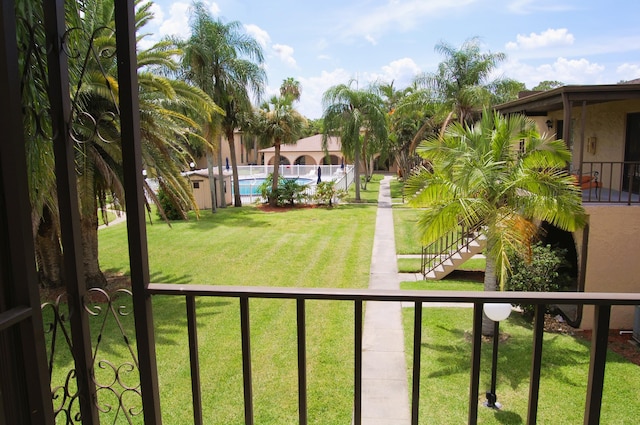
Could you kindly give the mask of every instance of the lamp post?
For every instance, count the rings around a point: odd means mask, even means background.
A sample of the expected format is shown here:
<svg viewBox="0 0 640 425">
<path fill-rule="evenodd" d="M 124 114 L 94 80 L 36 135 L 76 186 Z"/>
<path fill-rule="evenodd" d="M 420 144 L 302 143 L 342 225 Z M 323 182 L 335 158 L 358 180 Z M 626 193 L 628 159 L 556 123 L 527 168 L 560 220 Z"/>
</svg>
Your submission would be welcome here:
<svg viewBox="0 0 640 425">
<path fill-rule="evenodd" d="M 494 323 L 492 358 L 491 381 L 491 388 L 486 394 L 487 400 L 482 404 L 486 407 L 495 409 L 499 409 L 503 406 L 497 402 L 496 387 L 497 364 L 498 356 L 499 330 L 499 322 L 508 318 L 511 312 L 511 304 L 507 303 L 488 303 L 483 306 L 484 312 Z"/>
</svg>

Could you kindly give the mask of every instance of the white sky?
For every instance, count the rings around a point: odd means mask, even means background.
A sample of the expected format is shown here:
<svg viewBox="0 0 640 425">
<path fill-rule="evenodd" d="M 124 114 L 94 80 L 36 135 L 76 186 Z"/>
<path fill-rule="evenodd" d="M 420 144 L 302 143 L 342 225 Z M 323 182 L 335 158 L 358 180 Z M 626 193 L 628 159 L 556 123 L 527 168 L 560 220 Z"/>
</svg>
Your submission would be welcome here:
<svg viewBox="0 0 640 425">
<path fill-rule="evenodd" d="M 376 80 L 391 82 L 398 88 L 404 88 L 418 72 L 434 72 L 442 57 L 434 51 L 435 44 L 443 41 L 458 48 L 466 39 L 479 36 L 485 51 L 507 53 L 507 60 L 500 65 L 496 75 L 521 81 L 531 88 L 544 80 L 557 80 L 567 84 L 611 84 L 640 77 L 640 0 L 330 0 L 316 1 L 294 0 L 245 1 L 241 0 L 205 0 L 213 16 L 227 21 L 239 21 L 264 47 L 268 84 L 267 94 L 276 94 L 284 78 L 293 77 L 302 83 L 302 96 L 297 109 L 308 118 L 319 118 L 322 114 L 321 96 L 328 87 L 355 79 L 363 87 Z M 189 1 L 155 0 L 155 21 L 142 30 L 151 34 L 143 42 L 150 43 L 166 35 L 189 36 Z"/>
</svg>

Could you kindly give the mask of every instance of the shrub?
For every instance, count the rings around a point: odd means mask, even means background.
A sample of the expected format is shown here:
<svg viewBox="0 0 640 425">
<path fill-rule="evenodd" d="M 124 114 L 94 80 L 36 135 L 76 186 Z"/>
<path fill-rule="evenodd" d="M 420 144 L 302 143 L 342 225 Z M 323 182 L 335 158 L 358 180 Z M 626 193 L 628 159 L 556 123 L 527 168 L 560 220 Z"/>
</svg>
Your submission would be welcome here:
<svg viewBox="0 0 640 425">
<path fill-rule="evenodd" d="M 327 205 L 331 207 L 333 199 L 337 199 L 342 200 L 347 196 L 347 192 L 342 189 L 337 189 L 334 181 L 325 181 L 317 184 L 314 199 L 318 204 L 322 204 Z"/>
<path fill-rule="evenodd" d="M 560 269 L 567 264 L 565 258 L 567 251 L 564 249 L 553 248 L 549 245 L 545 245 L 538 243 L 532 247 L 532 254 L 530 259 L 523 258 L 514 254 L 510 260 L 512 272 L 506 282 L 505 289 L 512 291 L 549 292 L 559 291 L 568 287 L 571 281 L 570 276 L 565 273 L 560 273 Z M 533 305 L 520 305 L 526 315 L 532 315 L 534 310 Z"/>
<path fill-rule="evenodd" d="M 292 205 L 296 202 L 301 202 L 305 197 L 304 192 L 306 188 L 305 186 L 296 182 L 295 179 L 289 179 L 279 176 L 278 180 L 279 180 L 276 193 L 272 193 L 273 174 L 269 174 L 261 185 L 259 189 L 262 197 L 267 200 L 274 196 L 276 197 L 276 204 L 280 206 L 287 204 Z"/>
<path fill-rule="evenodd" d="M 158 191 L 157 195 L 159 206 L 157 213 L 160 218 L 164 219 L 161 213 L 161 209 L 165 213 L 167 220 L 182 220 L 185 218 L 179 208 L 175 205 L 175 200 L 170 197 L 162 187 Z"/>
</svg>

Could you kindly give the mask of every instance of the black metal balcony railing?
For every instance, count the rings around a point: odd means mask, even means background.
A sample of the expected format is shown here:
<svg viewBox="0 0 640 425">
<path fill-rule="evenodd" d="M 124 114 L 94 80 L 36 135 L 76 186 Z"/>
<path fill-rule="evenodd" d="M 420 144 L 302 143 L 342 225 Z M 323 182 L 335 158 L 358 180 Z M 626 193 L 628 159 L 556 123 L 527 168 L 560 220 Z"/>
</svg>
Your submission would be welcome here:
<svg viewBox="0 0 640 425">
<path fill-rule="evenodd" d="M 640 203 L 640 161 L 611 161 L 607 162 L 583 162 L 581 170 L 575 173 L 581 183 L 585 177 L 590 177 L 594 179 L 583 185 L 583 202 L 588 203 L 612 203 L 632 205 Z"/>
<path fill-rule="evenodd" d="M 422 291 L 292 288 L 256 287 L 235 287 L 196 285 L 150 284 L 148 290 L 149 294 L 185 297 L 189 343 L 194 424 L 203 424 L 198 351 L 198 338 L 196 328 L 195 297 L 215 297 L 238 298 L 240 305 L 245 424 L 254 424 L 251 361 L 251 335 L 249 323 L 249 300 L 253 298 L 297 300 L 297 345 L 298 369 L 299 424 L 307 425 L 307 392 L 305 304 L 307 300 L 335 300 L 354 303 L 354 424 L 360 424 L 362 416 L 362 335 L 363 327 L 362 314 L 364 301 L 411 302 L 415 306 L 413 335 L 412 392 L 411 407 L 412 415 L 411 424 L 418 424 L 418 408 L 420 401 L 420 374 L 423 303 L 448 302 L 474 303 L 473 320 L 471 366 L 468 405 L 468 424 L 477 424 L 481 349 L 482 308 L 485 303 L 494 302 L 522 303 L 536 305 L 533 332 L 527 424 L 536 424 L 543 341 L 545 304 L 571 304 L 594 305 L 595 311 L 587 388 L 587 396 L 584 417 L 584 424 L 599 424 L 600 418 L 611 307 L 615 305 L 640 305 L 640 294 L 620 293 L 553 293 Z"/>
</svg>

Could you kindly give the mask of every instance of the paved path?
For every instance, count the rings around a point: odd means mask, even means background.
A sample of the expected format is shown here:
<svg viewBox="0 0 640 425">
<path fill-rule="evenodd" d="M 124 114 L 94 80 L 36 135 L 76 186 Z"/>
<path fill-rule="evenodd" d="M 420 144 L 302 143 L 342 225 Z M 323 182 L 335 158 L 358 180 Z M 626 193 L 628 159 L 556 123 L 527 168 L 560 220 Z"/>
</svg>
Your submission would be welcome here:
<svg viewBox="0 0 640 425">
<path fill-rule="evenodd" d="M 363 425 L 410 425 L 410 413 L 406 363 L 404 351 L 404 336 L 401 311 L 402 307 L 400 302 L 370 302 L 366 302 L 363 337 L 363 368 L 362 421 Z M 390 192 L 390 184 L 391 176 L 385 176 L 380 185 L 376 225 L 372 254 L 369 287 L 377 289 L 399 289 L 399 283 L 396 256 L 394 231 Z"/>
<path fill-rule="evenodd" d="M 98 229 L 101 229 L 126 221 L 126 215 L 124 211 L 114 210 L 106 210 L 113 213 L 117 216 L 108 223 L 109 224 L 103 224 L 98 226 Z M 100 214 L 100 211 L 97 213 Z"/>
</svg>

